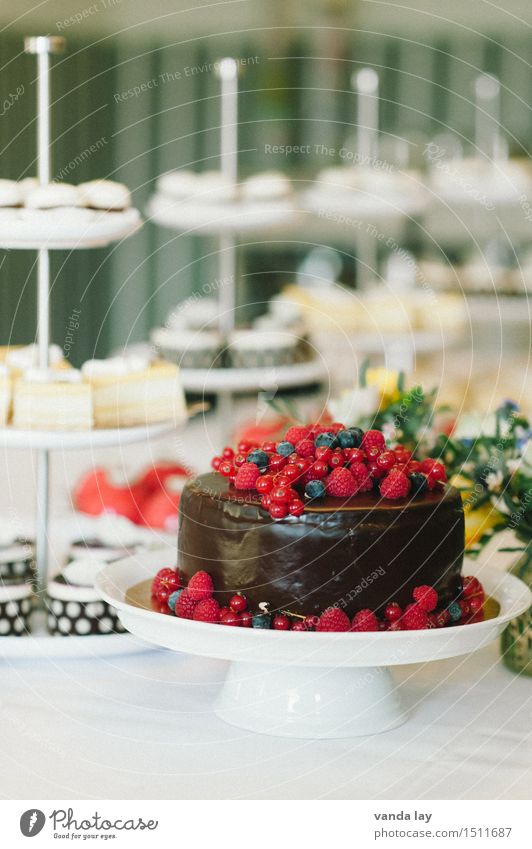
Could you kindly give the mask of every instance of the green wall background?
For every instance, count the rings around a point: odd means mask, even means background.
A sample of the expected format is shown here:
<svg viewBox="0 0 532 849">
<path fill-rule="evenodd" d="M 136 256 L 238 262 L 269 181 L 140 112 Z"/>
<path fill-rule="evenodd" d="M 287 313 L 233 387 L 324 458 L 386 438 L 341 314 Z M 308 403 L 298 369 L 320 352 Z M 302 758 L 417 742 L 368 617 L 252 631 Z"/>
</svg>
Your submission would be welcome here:
<svg viewBox="0 0 532 849">
<path fill-rule="evenodd" d="M 126 182 L 133 192 L 135 205 L 144 210 L 158 174 L 176 167 L 216 168 L 219 127 L 218 85 L 213 73 L 202 68 L 225 54 L 258 58 L 249 64 L 241 83 L 239 148 L 242 174 L 258 168 L 290 167 L 314 174 L 327 163 L 318 157 L 306 157 L 304 161 L 264 155 L 264 145 L 308 143 L 340 146 L 354 129 L 355 97 L 349 92 L 349 76 L 358 65 L 372 64 L 381 74 L 382 127 L 389 140 L 403 136 L 415 141 L 448 127 L 470 139 L 473 125 L 472 81 L 481 69 L 499 74 L 503 84 L 503 124 L 509 133 L 513 153 L 527 153 L 532 127 L 530 106 L 532 42 L 517 31 L 502 44 L 486 36 L 441 36 L 431 44 L 365 32 L 328 32 L 325 43 L 318 33 L 292 30 L 298 37 L 285 38 L 282 47 L 256 33 L 245 39 L 237 35 L 192 39 L 179 43 L 134 45 L 116 38 L 84 43 L 68 35 L 68 53 L 55 62 L 53 77 L 53 174 L 75 183 L 101 176 Z M 144 341 L 150 327 L 161 321 L 170 307 L 216 275 L 215 242 L 184 237 L 157 228 L 148 222 L 139 234 L 119 245 L 103 250 L 56 253 L 53 258 L 53 338 L 60 345 L 64 340 L 68 318 L 74 308 L 82 311 L 72 355 L 76 364 L 93 355 L 103 355 L 126 341 Z M 22 36 L 1 38 L 0 104 L 22 85 L 25 93 L 0 117 L 0 176 L 18 179 L 35 173 L 35 59 L 22 53 Z M 0 343 L 27 343 L 35 337 L 35 256 L 34 252 L 0 251 Z M 259 252 L 248 261 L 248 287 L 263 264 L 276 262 Z M 119 96 L 144 83 L 146 89 L 137 96 Z M 341 61 L 329 60 L 331 46 Z M 283 254 L 283 268 L 290 262 L 290 252 Z"/>
</svg>

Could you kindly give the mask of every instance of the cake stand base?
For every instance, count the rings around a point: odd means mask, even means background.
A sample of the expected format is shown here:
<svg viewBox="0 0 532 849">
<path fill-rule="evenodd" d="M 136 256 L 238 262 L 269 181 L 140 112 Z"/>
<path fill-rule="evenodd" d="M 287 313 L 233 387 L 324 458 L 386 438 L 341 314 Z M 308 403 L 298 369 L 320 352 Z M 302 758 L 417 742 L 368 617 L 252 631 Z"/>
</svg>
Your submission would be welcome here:
<svg viewBox="0 0 532 849">
<path fill-rule="evenodd" d="M 215 711 L 219 718 L 232 725 L 252 732 L 294 738 L 327 739 L 372 735 L 393 729 L 406 721 L 408 715 L 402 708 L 398 689 L 386 667 L 350 667 L 324 668 L 268 665 L 249 662 L 234 662 L 230 665 L 225 682 L 215 705 Z"/>
</svg>

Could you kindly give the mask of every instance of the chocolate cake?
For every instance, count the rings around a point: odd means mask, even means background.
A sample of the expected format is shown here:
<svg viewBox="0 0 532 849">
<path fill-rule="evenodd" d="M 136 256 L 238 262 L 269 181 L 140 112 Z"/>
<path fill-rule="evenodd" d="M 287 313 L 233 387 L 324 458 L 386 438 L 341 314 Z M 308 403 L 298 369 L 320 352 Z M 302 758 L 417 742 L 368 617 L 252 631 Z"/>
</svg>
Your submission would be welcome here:
<svg viewBox="0 0 532 849">
<path fill-rule="evenodd" d="M 362 493 L 345 500 L 327 496 L 317 504 L 307 504 L 303 513 L 276 521 L 262 508 L 260 493 L 238 490 L 221 475 L 212 472 L 187 483 L 182 494 L 179 512 L 178 552 L 179 567 L 187 580 L 198 570 L 204 569 L 212 576 L 218 600 L 223 604 L 235 592 L 244 592 L 251 608 L 257 609 L 260 603 L 269 602 L 270 611 L 287 610 L 307 615 L 318 614 L 330 606 L 340 606 L 351 616 L 365 607 L 379 613 L 392 600 L 403 607 L 410 602 L 415 586 L 427 585 L 437 590 L 442 605 L 451 601 L 459 592 L 464 543 L 464 515 L 459 491 L 449 486 L 396 501 L 385 500 L 377 491 Z"/>
</svg>

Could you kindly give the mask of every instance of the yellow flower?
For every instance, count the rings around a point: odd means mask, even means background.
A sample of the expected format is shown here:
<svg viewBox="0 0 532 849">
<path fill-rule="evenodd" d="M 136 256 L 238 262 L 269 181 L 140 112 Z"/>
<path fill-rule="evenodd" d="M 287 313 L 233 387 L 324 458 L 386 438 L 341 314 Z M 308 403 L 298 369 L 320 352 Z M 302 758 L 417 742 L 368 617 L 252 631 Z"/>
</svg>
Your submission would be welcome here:
<svg viewBox="0 0 532 849">
<path fill-rule="evenodd" d="M 369 368 L 366 373 L 366 385 L 371 386 L 375 386 L 379 391 L 381 395 L 381 404 L 387 405 L 392 403 L 400 397 L 400 393 L 398 389 L 399 372 L 387 369 L 383 367 L 377 368 Z"/>
<path fill-rule="evenodd" d="M 474 547 L 479 542 L 480 538 L 501 521 L 501 514 L 489 501 L 476 508 L 475 505 L 477 500 L 473 489 L 461 492 L 464 509 L 465 519 L 465 545 L 466 549 Z M 464 479 L 457 475 L 449 481 L 455 486 L 462 487 L 464 484 Z"/>
</svg>

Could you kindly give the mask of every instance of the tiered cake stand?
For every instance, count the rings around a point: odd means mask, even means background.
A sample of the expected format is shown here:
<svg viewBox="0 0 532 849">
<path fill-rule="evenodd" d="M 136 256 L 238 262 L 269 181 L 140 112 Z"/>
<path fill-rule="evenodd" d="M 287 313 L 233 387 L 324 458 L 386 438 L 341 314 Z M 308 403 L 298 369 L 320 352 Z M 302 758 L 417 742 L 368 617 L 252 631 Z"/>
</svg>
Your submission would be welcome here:
<svg viewBox="0 0 532 849">
<path fill-rule="evenodd" d="M 389 730 L 403 723 L 408 718 L 388 667 L 455 657 L 479 650 L 498 637 L 507 622 L 528 609 L 532 596 L 525 584 L 508 574 L 492 569 L 482 571 L 481 578 L 487 593 L 500 604 L 498 616 L 479 623 L 425 631 L 361 633 L 301 633 L 237 628 L 178 619 L 133 604 L 129 595 L 131 588 L 151 579 L 162 566 L 176 566 L 175 549 L 160 549 L 110 564 L 99 573 L 96 587 L 102 598 L 114 606 L 125 628 L 137 637 L 155 645 L 176 651 L 230 661 L 229 668 L 215 707 L 217 715 L 230 724 L 255 732 L 287 737 L 323 739 L 367 735 Z M 146 586 L 146 602 L 150 592 Z"/>
<path fill-rule="evenodd" d="M 260 203 L 244 201 L 221 203 L 210 203 L 179 201 L 156 194 L 150 201 L 148 213 L 157 224 L 184 234 L 217 235 L 219 239 L 219 280 L 230 281 L 219 289 L 220 318 L 218 327 L 226 339 L 235 328 L 237 265 L 237 234 L 254 231 L 273 232 L 294 222 L 298 218 L 293 202 L 287 200 Z M 240 393 L 294 388 L 325 382 L 327 373 L 322 362 L 316 359 L 287 366 L 242 369 L 226 368 L 198 369 L 182 368 L 181 375 L 184 388 L 191 392 L 217 395 L 219 401 L 218 414 L 228 438 L 233 417 L 233 395 Z M 237 182 L 238 136 L 238 62 L 233 58 L 226 57 L 217 64 L 217 72 L 221 86 L 221 121 L 220 156 L 221 172 L 234 186 Z"/>
<path fill-rule="evenodd" d="M 137 230 L 141 224 L 140 214 L 134 209 L 121 213 L 103 213 L 78 219 L 74 213 L 69 230 L 59 235 L 53 213 L 28 210 L 27 217 L 20 210 L 18 219 L 12 215 L 0 216 L 0 247 L 38 251 L 38 299 L 37 336 L 40 368 L 46 369 L 49 364 L 50 322 L 50 249 L 79 249 L 104 246 L 116 240 L 125 238 Z M 83 449 L 128 444 L 161 437 L 175 429 L 176 422 L 164 422 L 145 427 L 61 432 L 26 431 L 8 427 L 0 428 L 0 446 L 7 449 L 35 449 L 37 453 L 36 544 L 36 560 L 39 594 L 46 591 L 49 562 L 49 486 L 50 452 L 54 450 Z M 39 620 L 30 637 L 3 637 L 0 641 L 0 656 L 9 657 L 32 655 L 85 655 L 113 653 L 139 649 L 140 644 L 128 635 L 95 636 L 51 638 Z M 65 41 L 58 37 L 32 37 L 25 40 L 25 52 L 37 55 L 37 116 L 38 178 L 41 185 L 49 184 L 51 178 L 50 131 L 50 56 L 64 51 Z"/>
</svg>

